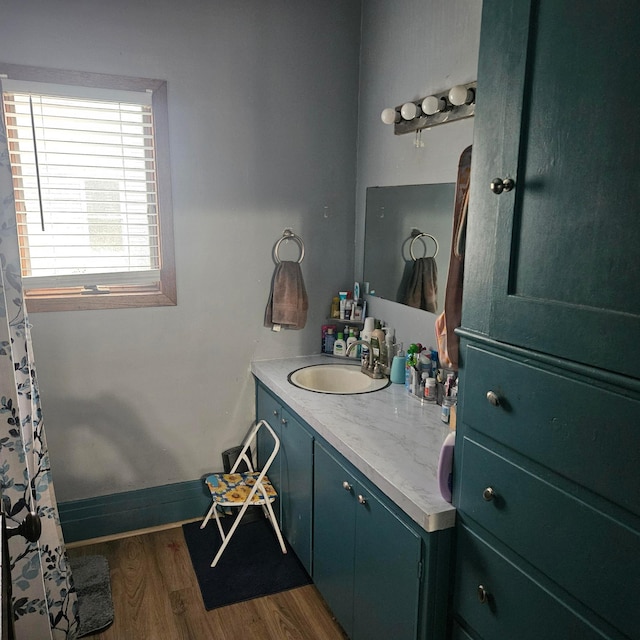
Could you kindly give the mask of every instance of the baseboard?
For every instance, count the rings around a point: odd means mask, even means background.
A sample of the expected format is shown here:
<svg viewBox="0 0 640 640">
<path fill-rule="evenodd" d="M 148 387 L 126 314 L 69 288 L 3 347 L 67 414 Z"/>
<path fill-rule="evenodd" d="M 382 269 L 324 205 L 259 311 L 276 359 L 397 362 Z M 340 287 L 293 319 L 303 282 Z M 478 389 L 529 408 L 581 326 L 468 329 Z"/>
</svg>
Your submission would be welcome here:
<svg viewBox="0 0 640 640">
<path fill-rule="evenodd" d="M 93 539 L 157 526 L 204 516 L 210 504 L 210 497 L 201 479 L 79 500 L 59 503 L 58 507 L 65 541 L 70 542 Z"/>
</svg>

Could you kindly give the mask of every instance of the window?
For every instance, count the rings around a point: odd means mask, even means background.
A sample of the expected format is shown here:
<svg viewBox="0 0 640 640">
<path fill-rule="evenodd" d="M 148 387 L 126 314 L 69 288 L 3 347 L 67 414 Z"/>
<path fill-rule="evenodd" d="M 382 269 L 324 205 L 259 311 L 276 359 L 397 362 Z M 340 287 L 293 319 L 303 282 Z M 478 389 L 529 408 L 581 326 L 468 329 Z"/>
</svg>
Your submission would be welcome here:
<svg viewBox="0 0 640 640">
<path fill-rule="evenodd" d="M 61 310 L 166 305 L 176 304 L 170 186 L 169 182 L 166 83 L 161 81 L 36 69 L 14 65 L 0 65 L 3 109 L 12 170 L 23 283 L 29 311 Z"/>
</svg>

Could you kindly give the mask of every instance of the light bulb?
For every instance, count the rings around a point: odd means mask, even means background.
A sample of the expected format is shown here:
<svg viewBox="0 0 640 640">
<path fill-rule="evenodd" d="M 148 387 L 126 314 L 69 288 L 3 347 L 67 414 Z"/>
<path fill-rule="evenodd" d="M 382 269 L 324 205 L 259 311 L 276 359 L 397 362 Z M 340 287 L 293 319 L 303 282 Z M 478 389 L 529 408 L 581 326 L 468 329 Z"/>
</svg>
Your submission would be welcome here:
<svg viewBox="0 0 640 640">
<path fill-rule="evenodd" d="M 420 109 L 414 102 L 409 102 L 402 105 L 401 110 L 401 114 L 403 119 L 408 121 L 412 120 L 417 117 L 420 113 Z"/>
<path fill-rule="evenodd" d="M 387 108 L 382 111 L 381 115 L 381 119 L 383 123 L 388 124 L 393 124 L 399 122 L 400 118 L 400 114 L 393 108 Z"/>
<path fill-rule="evenodd" d="M 475 95 L 474 91 L 472 89 L 468 89 L 463 85 L 456 85 L 450 89 L 448 97 L 450 102 L 455 106 L 460 106 L 466 104 L 470 104 L 474 101 Z"/>
<path fill-rule="evenodd" d="M 445 110 L 446 104 L 444 100 L 435 96 L 428 96 L 423 100 L 422 105 L 422 111 L 427 115 L 432 115 L 439 112 Z"/>
</svg>

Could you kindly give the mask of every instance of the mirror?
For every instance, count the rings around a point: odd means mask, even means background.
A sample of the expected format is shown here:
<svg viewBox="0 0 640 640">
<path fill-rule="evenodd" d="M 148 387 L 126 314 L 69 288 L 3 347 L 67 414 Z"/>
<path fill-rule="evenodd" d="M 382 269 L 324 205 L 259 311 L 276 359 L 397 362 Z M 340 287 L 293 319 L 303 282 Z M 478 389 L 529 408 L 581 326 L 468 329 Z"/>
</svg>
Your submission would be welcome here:
<svg viewBox="0 0 640 640">
<path fill-rule="evenodd" d="M 437 289 L 436 314 L 443 310 L 451 243 L 456 185 L 452 183 L 379 187 L 367 187 L 366 200 L 364 264 L 364 281 L 368 282 L 370 295 L 405 304 L 416 260 L 434 255 L 437 241 L 437 254 L 435 258 L 437 269 Z"/>
</svg>

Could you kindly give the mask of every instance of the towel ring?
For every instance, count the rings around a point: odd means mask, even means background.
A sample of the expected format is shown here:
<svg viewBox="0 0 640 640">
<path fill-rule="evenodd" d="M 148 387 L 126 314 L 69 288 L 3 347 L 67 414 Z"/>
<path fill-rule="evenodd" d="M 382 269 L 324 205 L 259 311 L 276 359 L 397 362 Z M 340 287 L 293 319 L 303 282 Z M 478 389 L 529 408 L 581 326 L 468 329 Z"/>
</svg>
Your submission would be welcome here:
<svg viewBox="0 0 640 640">
<path fill-rule="evenodd" d="M 304 260 L 305 249 L 304 244 L 301 238 L 294 233 L 289 229 L 285 229 L 281 238 L 277 242 L 274 248 L 274 256 L 276 263 L 280 263 L 281 261 L 278 253 L 280 246 L 283 241 L 291 239 L 297 243 L 300 249 L 300 254 L 299 258 L 297 262 L 300 263 Z"/>
<path fill-rule="evenodd" d="M 414 254 L 413 250 L 414 244 L 416 240 L 422 237 L 427 237 L 432 239 L 435 245 L 435 253 L 430 257 L 434 258 L 437 256 L 439 249 L 439 245 L 437 239 L 432 235 L 427 233 L 419 232 L 414 235 L 411 241 L 409 249 L 410 255 L 414 262 L 417 260 Z"/>
</svg>

